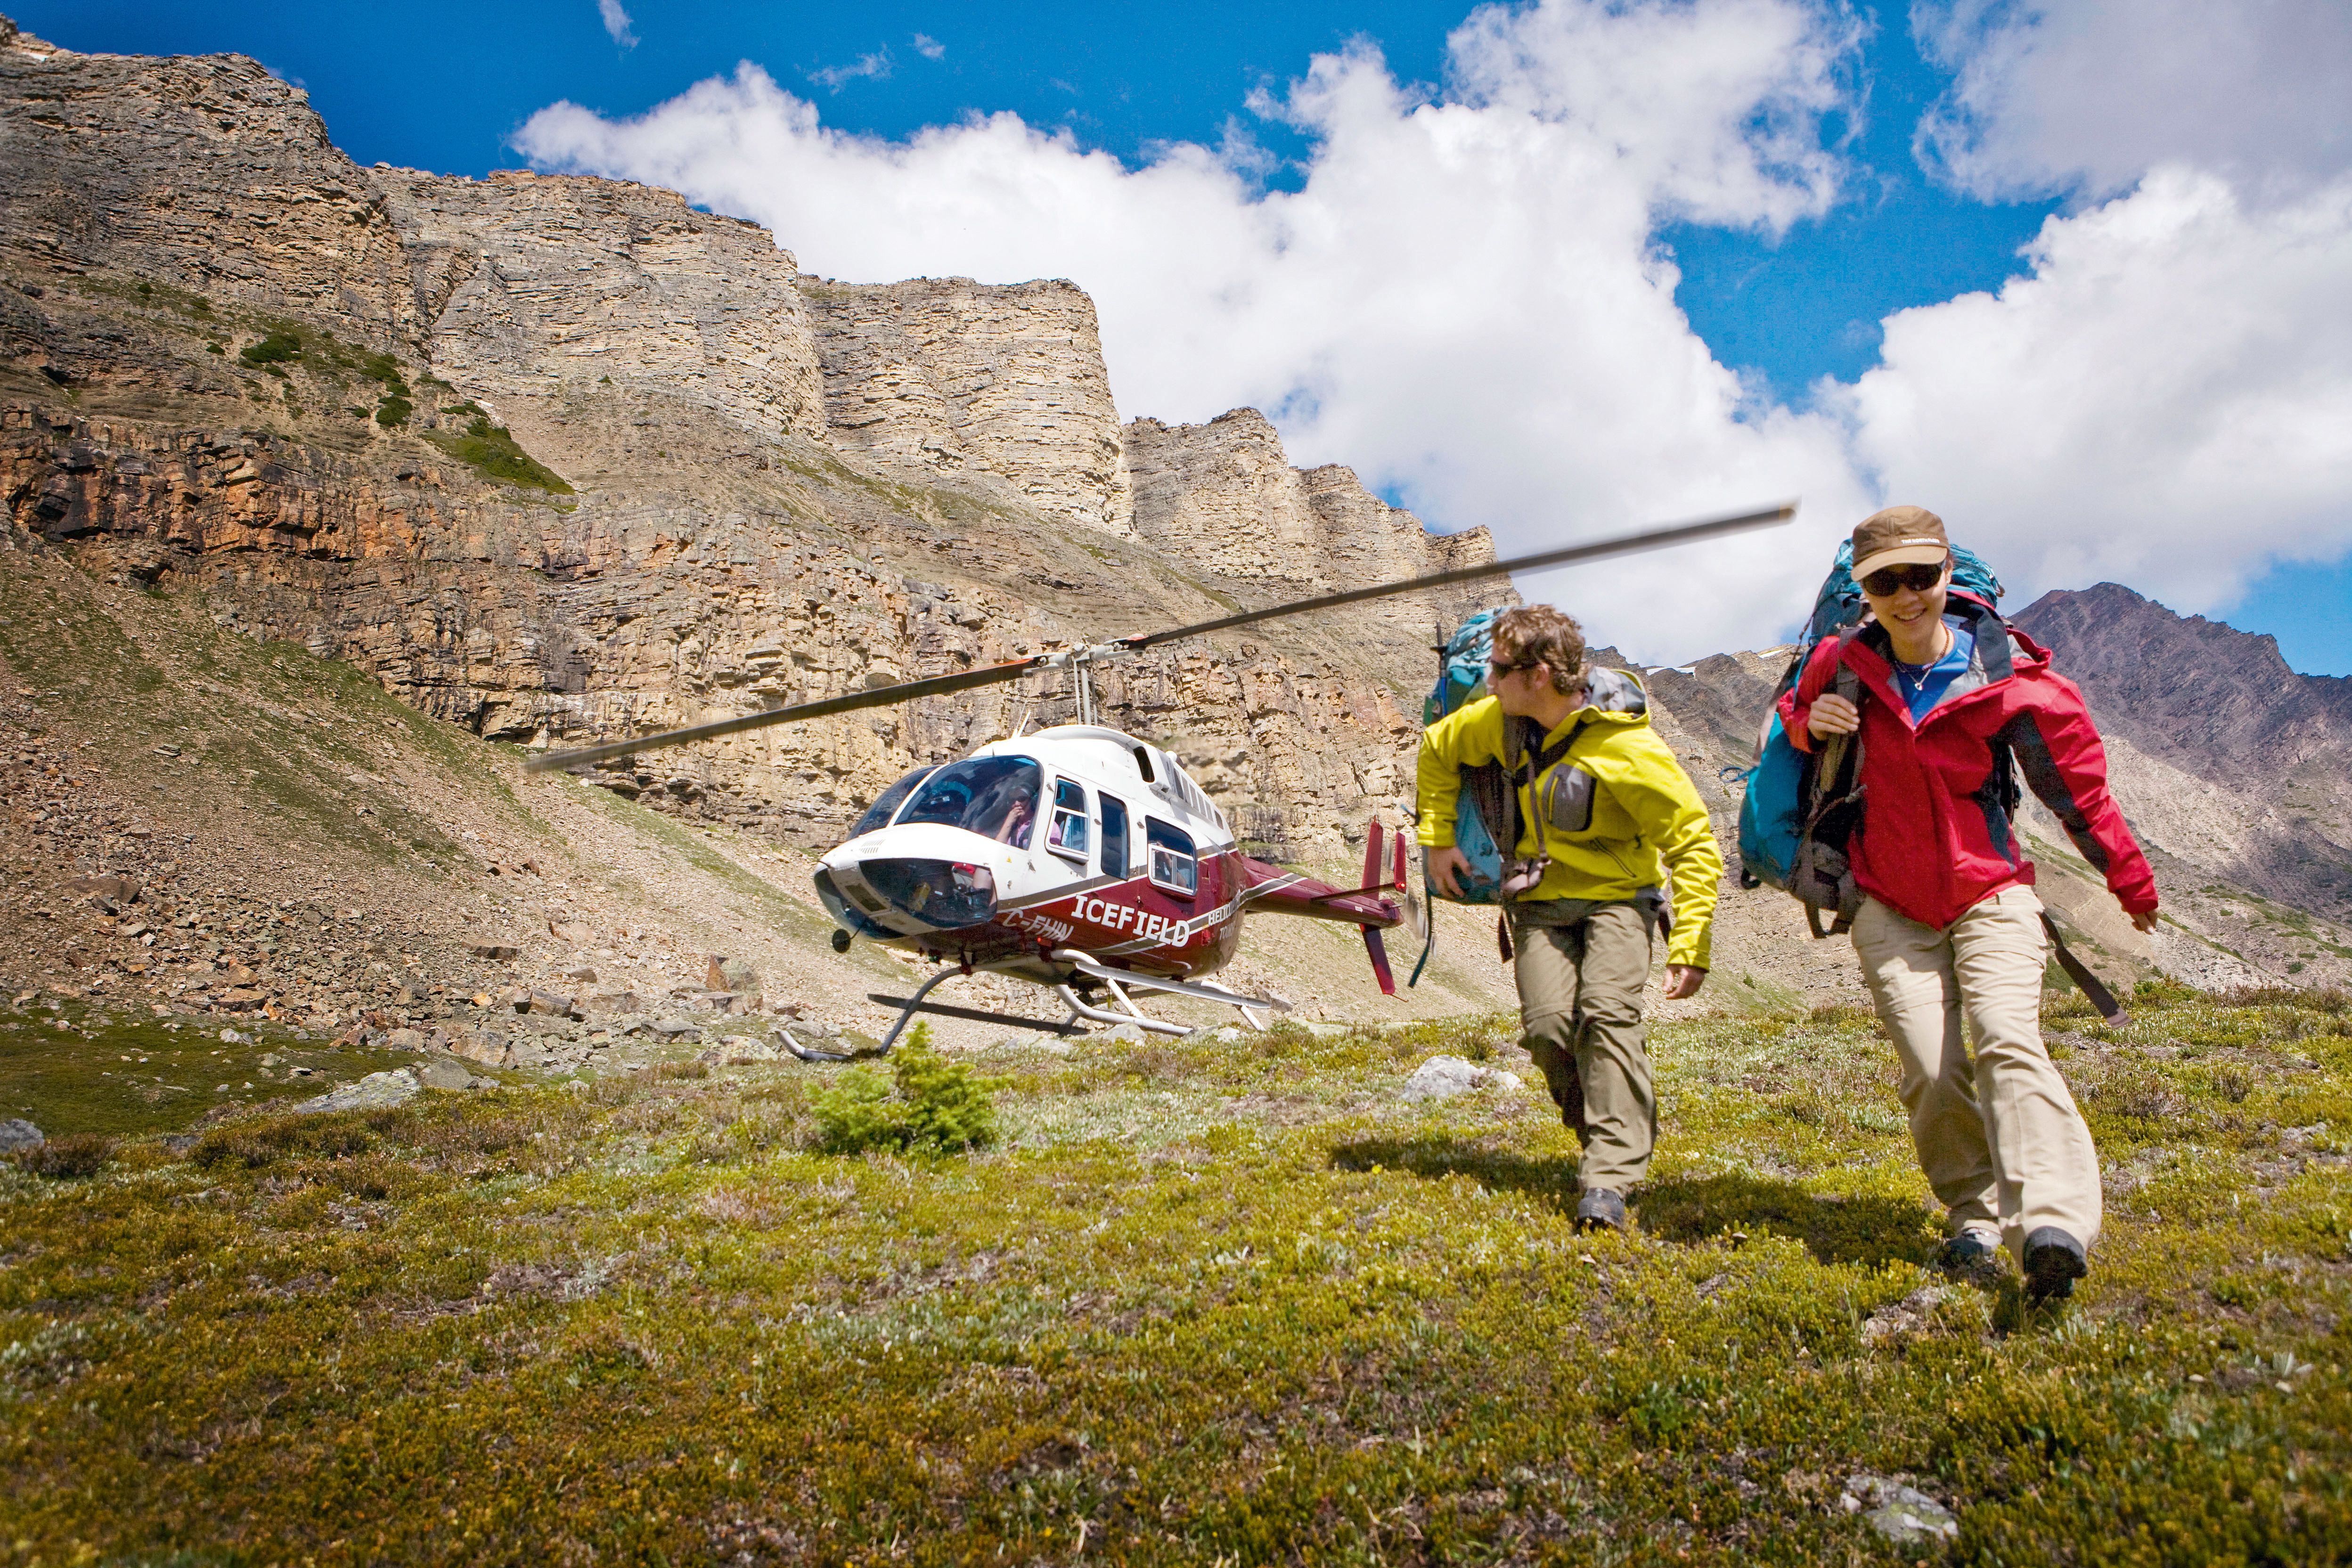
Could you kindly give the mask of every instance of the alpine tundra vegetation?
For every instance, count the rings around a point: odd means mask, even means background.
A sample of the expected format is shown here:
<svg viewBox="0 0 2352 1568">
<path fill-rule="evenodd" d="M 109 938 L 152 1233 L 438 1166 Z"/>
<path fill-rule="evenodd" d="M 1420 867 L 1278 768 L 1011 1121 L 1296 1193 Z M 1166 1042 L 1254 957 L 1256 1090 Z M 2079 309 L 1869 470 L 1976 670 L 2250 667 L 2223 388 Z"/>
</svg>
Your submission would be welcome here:
<svg viewBox="0 0 2352 1568">
<path fill-rule="evenodd" d="M 1437 1051 L 1513 1065 L 1503 1018 L 1157 1043 L 1008 1044 L 986 1054 L 999 1136 L 965 1154 L 828 1153 L 816 1100 L 840 1069 L 681 1062 L 592 1084 L 498 1088 L 335 1116 L 247 1108 L 193 1135 L 131 1137 L 70 1162 L 0 1164 L 0 1504 L 10 1562 L 783 1561 L 881 1563 L 1643 1562 L 2317 1563 L 2352 1552 L 2347 1320 L 2352 1266 L 2352 997 L 2288 990 L 2209 997 L 2150 982 L 2120 1031 L 2055 998 L 2044 1021 L 2107 1161 L 2111 1221 L 2093 1277 L 2063 1310 L 2026 1311 L 2014 1279 L 1949 1281 L 1932 1269 L 1938 1226 L 1905 1135 L 1885 1044 L 1853 1006 L 1661 1026 L 1662 1155 L 1626 1237 L 1574 1233 L 1574 1145 L 1537 1097 L 1505 1084 L 1425 1102 L 1398 1093 L 1410 1068 Z"/>
</svg>

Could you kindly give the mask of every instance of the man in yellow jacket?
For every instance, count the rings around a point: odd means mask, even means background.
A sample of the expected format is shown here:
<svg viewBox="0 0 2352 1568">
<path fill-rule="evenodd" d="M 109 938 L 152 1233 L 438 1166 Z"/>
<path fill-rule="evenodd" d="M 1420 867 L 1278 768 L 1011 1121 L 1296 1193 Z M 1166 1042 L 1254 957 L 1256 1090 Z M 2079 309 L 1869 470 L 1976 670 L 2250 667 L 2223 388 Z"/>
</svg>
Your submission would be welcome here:
<svg viewBox="0 0 2352 1568">
<path fill-rule="evenodd" d="M 1487 698 L 1467 705 L 1425 731 L 1418 760 L 1419 834 L 1432 883 L 1442 895 L 1457 896 L 1467 860 L 1453 844 L 1463 769 L 1500 763 L 1516 780 L 1517 841 L 1503 892 L 1522 1009 L 1524 1042 L 1583 1149 L 1577 1219 L 1581 1228 L 1623 1228 L 1624 1193 L 1644 1176 L 1655 1141 L 1655 1097 L 1641 1009 L 1657 929 L 1667 930 L 1667 997 L 1696 994 L 1709 965 L 1708 933 L 1724 865 L 1706 811 L 1689 778 L 1652 727 L 1640 681 L 1624 671 L 1587 668 L 1582 632 L 1574 619 L 1547 605 L 1510 610 L 1495 620 Z"/>
</svg>

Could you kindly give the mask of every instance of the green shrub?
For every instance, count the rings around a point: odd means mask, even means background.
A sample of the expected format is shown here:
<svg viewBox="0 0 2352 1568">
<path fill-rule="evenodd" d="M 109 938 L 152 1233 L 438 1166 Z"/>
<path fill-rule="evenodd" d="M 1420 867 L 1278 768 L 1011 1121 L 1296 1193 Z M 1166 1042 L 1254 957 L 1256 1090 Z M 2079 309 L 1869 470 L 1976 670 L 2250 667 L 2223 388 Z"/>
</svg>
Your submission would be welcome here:
<svg viewBox="0 0 2352 1568">
<path fill-rule="evenodd" d="M 398 395 L 387 395 L 380 402 L 374 416 L 376 422 L 387 429 L 405 425 L 414 412 L 414 405 L 407 399 Z"/>
<path fill-rule="evenodd" d="M 257 342 L 247 345 L 239 353 L 239 357 L 247 365 L 261 367 L 300 359 L 302 353 L 302 344 L 299 336 L 290 331 L 279 330 L 271 331 Z"/>
<path fill-rule="evenodd" d="M 830 1152 L 851 1153 L 877 1148 L 914 1152 L 954 1152 L 992 1143 L 998 1134 L 992 1096 L 998 1081 L 973 1074 L 969 1064 L 947 1060 L 932 1047 L 927 1028 L 919 1026 L 893 1058 L 893 1079 L 864 1067 L 846 1068 L 834 1087 L 814 1096 L 810 1106 L 820 1131 L 819 1146 Z"/>
<path fill-rule="evenodd" d="M 15 1152 L 13 1159 L 28 1173 L 54 1179 L 89 1177 L 101 1171 L 114 1153 L 115 1140 L 99 1133 L 67 1134 Z"/>
<path fill-rule="evenodd" d="M 573 487 L 521 450 L 506 428 L 493 424 L 478 411 L 463 435 L 444 431 L 427 432 L 427 440 L 490 479 L 570 496 Z"/>
</svg>

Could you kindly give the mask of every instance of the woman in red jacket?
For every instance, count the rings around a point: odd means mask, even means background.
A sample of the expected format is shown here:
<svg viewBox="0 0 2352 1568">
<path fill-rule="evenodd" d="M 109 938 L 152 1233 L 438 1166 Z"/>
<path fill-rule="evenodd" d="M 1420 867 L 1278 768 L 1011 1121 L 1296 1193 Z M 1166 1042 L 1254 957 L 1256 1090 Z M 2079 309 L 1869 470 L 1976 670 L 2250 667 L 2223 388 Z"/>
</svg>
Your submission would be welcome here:
<svg viewBox="0 0 2352 1568">
<path fill-rule="evenodd" d="M 1987 1265 L 2004 1244 L 2018 1259 L 2032 1300 L 2065 1297 L 2084 1273 L 2102 1222 L 2101 1170 L 2086 1125 L 2041 1040 L 2037 1013 L 2047 952 L 2032 865 L 2021 856 L 2011 816 L 2017 800 L 2011 759 L 2143 932 L 2156 929 L 2158 898 L 2149 867 L 2106 789 L 2105 752 L 2079 689 L 2050 668 L 2049 654 L 1970 595 L 1950 591 L 1949 543 L 1940 518 L 1912 506 L 1877 512 L 1853 531 L 1853 573 L 1872 612 L 1859 631 L 1822 641 L 1780 706 L 1785 731 L 1798 745 L 1859 731 L 1864 817 L 1847 848 L 1856 884 L 1865 896 L 1851 932 L 1865 981 L 1903 1064 L 1901 1092 L 1922 1168 L 1950 1215 L 1946 1262 L 1963 1268 Z M 1860 679 L 1859 705 L 1831 690 L 1841 663 Z M 1975 1047 L 1973 1064 L 1961 1040 L 1964 1017 Z"/>
</svg>

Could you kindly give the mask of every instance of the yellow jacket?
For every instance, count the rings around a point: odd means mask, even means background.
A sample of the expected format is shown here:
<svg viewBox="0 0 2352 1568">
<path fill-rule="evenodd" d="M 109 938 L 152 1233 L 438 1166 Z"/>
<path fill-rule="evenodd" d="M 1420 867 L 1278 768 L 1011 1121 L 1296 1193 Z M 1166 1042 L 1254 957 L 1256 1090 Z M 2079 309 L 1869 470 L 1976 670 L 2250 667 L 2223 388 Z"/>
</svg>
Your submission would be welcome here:
<svg viewBox="0 0 2352 1568">
<path fill-rule="evenodd" d="M 1627 900 L 1643 887 L 1664 887 L 1670 870 L 1673 921 L 1666 954 L 1668 963 L 1705 967 L 1710 963 L 1709 930 L 1724 866 L 1706 812 L 1686 773 L 1653 728 L 1637 679 L 1622 671 L 1594 672 L 1610 676 L 1604 706 L 1581 706 L 1543 738 L 1541 750 L 1574 734 L 1566 755 L 1535 780 L 1534 798 L 1541 798 L 1542 784 L 1557 768 L 1578 767 L 1597 780 L 1588 829 L 1571 836 L 1538 820 L 1528 788 L 1518 790 L 1519 858 L 1534 857 L 1538 828 L 1551 865 L 1528 899 Z M 1453 846 L 1461 768 L 1504 761 L 1505 722 L 1498 700 L 1490 697 L 1469 704 L 1424 731 L 1417 764 L 1419 842 L 1429 848 Z"/>
</svg>

